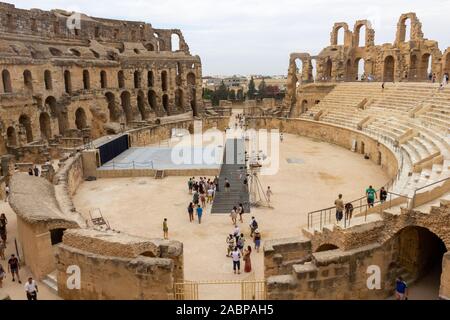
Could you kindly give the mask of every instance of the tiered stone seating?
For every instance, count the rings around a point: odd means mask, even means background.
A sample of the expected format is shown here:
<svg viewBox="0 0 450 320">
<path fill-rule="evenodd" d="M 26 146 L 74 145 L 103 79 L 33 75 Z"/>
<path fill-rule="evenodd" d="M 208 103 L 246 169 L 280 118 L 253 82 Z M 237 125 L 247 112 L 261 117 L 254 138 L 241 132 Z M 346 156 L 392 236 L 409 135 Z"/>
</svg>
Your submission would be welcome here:
<svg viewBox="0 0 450 320">
<path fill-rule="evenodd" d="M 439 131 L 441 135 L 446 136 L 449 134 L 450 122 L 450 88 L 446 88 L 437 91 L 431 100 L 427 102 L 431 105 L 431 110 L 419 116 L 419 117 L 426 126 L 430 126 L 435 128 Z"/>
</svg>

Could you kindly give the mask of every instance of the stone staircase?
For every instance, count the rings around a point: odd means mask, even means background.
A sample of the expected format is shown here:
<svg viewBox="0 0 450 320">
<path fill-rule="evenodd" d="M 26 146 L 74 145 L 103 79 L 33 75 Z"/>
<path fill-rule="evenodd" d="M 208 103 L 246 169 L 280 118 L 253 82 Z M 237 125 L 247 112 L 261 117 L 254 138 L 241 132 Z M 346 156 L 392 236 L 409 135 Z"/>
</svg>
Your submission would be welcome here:
<svg viewBox="0 0 450 320">
<path fill-rule="evenodd" d="M 57 272 L 56 270 L 48 274 L 42 279 L 42 283 L 46 285 L 50 290 L 51 291 L 56 295 L 58 294 L 57 278 L 56 274 Z"/>
<path fill-rule="evenodd" d="M 244 212 L 248 213 L 250 212 L 249 199 L 249 194 L 247 190 L 244 190 L 243 181 L 246 173 L 245 166 L 245 141 L 242 139 L 228 139 L 224 151 L 224 160 L 220 170 L 219 181 L 219 190 L 215 195 L 211 211 L 212 214 L 222 213 L 229 214 L 234 206 L 238 206 L 241 202 L 244 206 Z M 230 183 L 230 191 L 226 193 L 224 187 L 226 177 Z M 234 149 L 237 152 L 233 152 Z"/>
</svg>

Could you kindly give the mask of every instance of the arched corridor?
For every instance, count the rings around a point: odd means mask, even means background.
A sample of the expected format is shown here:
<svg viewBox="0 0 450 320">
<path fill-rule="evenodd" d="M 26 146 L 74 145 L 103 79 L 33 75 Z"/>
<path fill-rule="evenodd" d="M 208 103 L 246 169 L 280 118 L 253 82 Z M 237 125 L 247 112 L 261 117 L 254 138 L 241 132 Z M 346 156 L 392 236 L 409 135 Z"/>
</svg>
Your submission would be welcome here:
<svg viewBox="0 0 450 320">
<path fill-rule="evenodd" d="M 21 115 L 19 119 L 19 123 L 21 127 L 22 131 L 23 129 L 26 137 L 26 142 L 29 143 L 33 141 L 33 136 L 31 122 L 30 118 L 26 115 Z"/>
<path fill-rule="evenodd" d="M 383 81 L 386 82 L 392 82 L 394 81 L 395 63 L 393 56 L 387 56 L 384 61 L 383 77 Z"/>
<path fill-rule="evenodd" d="M 41 139 L 48 140 L 52 138 L 51 123 L 50 116 L 45 112 L 44 112 L 40 114 L 39 118 L 41 137 Z"/>
<path fill-rule="evenodd" d="M 131 107 L 130 94 L 128 91 L 124 91 L 121 95 L 121 105 L 123 110 L 125 114 L 126 122 L 128 123 L 132 121 L 133 119 L 133 115 Z"/>
<path fill-rule="evenodd" d="M 78 108 L 75 113 L 75 124 L 77 129 L 80 130 L 87 128 L 87 121 L 86 114 L 83 108 Z"/>
</svg>

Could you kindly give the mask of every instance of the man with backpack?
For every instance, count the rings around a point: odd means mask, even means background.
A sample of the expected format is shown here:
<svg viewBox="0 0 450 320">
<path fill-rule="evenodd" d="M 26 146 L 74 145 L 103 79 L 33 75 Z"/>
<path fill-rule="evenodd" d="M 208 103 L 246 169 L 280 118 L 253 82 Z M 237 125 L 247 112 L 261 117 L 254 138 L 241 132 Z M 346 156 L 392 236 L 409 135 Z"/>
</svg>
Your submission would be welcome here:
<svg viewBox="0 0 450 320">
<path fill-rule="evenodd" d="M 251 234 L 250 232 L 250 237 L 252 237 L 254 232 L 258 227 L 258 224 L 254 216 L 252 216 L 249 226 L 250 226 Z"/>
</svg>

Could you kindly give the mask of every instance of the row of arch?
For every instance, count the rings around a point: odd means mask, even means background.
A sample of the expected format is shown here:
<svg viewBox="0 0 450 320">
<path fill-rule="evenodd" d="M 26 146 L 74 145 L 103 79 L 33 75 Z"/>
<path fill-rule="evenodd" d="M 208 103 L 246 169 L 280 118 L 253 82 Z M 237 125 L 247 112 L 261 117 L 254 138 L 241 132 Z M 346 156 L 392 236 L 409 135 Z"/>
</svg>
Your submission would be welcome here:
<svg viewBox="0 0 450 320">
<path fill-rule="evenodd" d="M 432 54 L 428 53 L 420 55 L 412 53 L 410 57 L 409 62 L 409 68 L 402 77 L 409 80 L 415 81 L 429 80 L 432 70 Z M 345 67 L 345 73 L 340 80 L 351 81 L 367 79 L 368 75 L 373 74 L 372 66 L 367 66 L 363 57 L 358 57 L 353 60 L 349 58 L 346 62 Z M 389 55 L 384 58 L 383 65 L 383 70 L 382 81 L 389 82 L 395 80 L 396 64 L 396 60 L 393 55 Z M 319 80 L 332 80 L 333 63 L 330 57 L 325 61 L 323 79 Z M 298 57 L 295 61 L 295 65 L 297 77 L 297 88 L 302 81 L 303 71 L 303 61 Z M 312 73 L 310 74 L 311 80 L 315 80 L 317 75 L 317 63 L 315 59 L 311 59 Z M 445 69 L 444 67 L 443 73 L 448 73 L 450 70 L 450 53 L 446 55 Z"/>
<path fill-rule="evenodd" d="M 11 77 L 10 73 L 7 69 L 3 69 L 1 74 L 3 87 L 3 92 L 8 93 L 12 93 L 13 91 Z M 70 70 L 64 70 L 64 91 L 69 94 L 72 93 L 72 78 Z M 28 70 L 23 71 L 23 77 L 24 87 L 28 90 L 33 90 L 33 80 L 32 73 Z M 52 74 L 50 70 L 44 70 L 44 85 L 46 90 L 53 90 L 53 85 Z M 85 90 L 91 89 L 90 70 L 83 70 L 82 76 L 83 88 Z M 142 72 L 136 69 L 133 74 L 133 78 L 134 88 L 139 88 L 143 87 L 142 80 Z M 162 92 L 168 90 L 168 72 L 164 70 L 160 74 Z M 106 70 L 100 70 L 100 88 L 104 89 L 108 87 L 108 78 Z M 117 72 L 117 86 L 122 89 L 125 88 L 125 75 L 123 69 Z M 155 87 L 155 72 L 151 70 L 147 72 L 147 87 Z M 187 73 L 187 84 L 190 86 L 196 86 L 196 75 L 192 72 Z M 181 64 L 177 62 L 177 85 L 181 85 Z"/>
<path fill-rule="evenodd" d="M 48 114 L 50 113 L 44 111 L 40 113 L 39 118 L 40 138 L 46 140 L 50 140 L 53 136 L 51 120 L 53 116 Z M 25 114 L 20 115 L 18 122 L 21 131 L 25 136 L 26 142 L 30 143 L 34 141 L 32 126 L 32 122 L 29 116 Z M 75 126 L 78 130 L 82 130 L 88 127 L 87 116 L 85 110 L 80 107 L 75 110 Z M 18 145 L 18 142 L 16 128 L 13 126 L 9 126 L 6 131 L 7 135 L 7 145 L 12 147 Z M 61 122 L 62 119 L 67 126 L 68 121 L 66 113 L 63 119 L 57 118 L 59 124 L 59 128 L 60 134 L 62 134 L 61 130 L 65 127 Z"/>
</svg>

